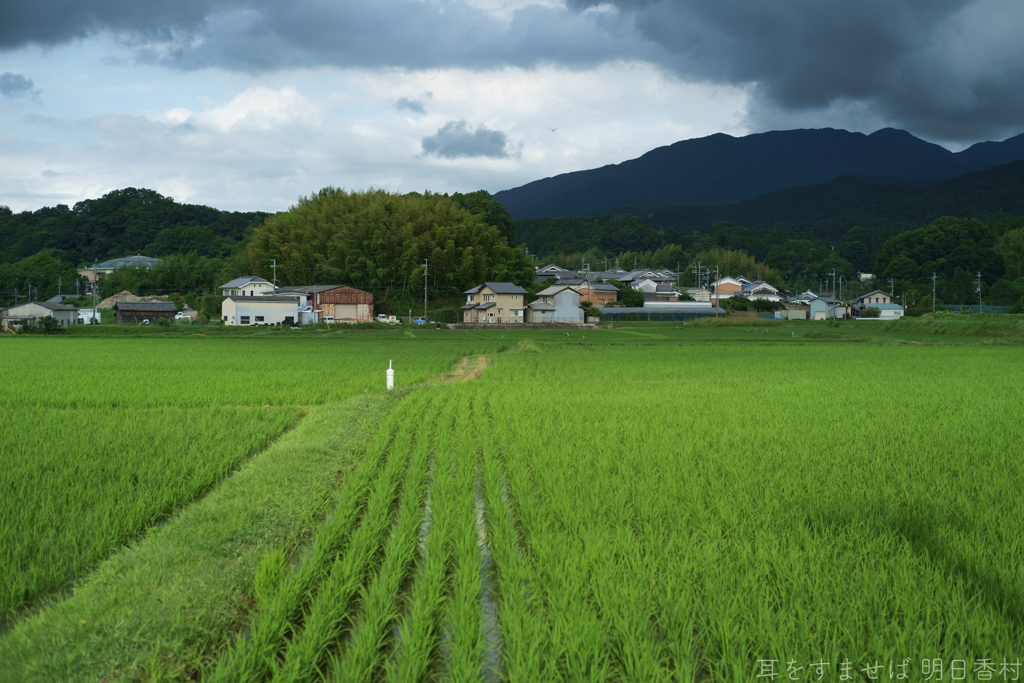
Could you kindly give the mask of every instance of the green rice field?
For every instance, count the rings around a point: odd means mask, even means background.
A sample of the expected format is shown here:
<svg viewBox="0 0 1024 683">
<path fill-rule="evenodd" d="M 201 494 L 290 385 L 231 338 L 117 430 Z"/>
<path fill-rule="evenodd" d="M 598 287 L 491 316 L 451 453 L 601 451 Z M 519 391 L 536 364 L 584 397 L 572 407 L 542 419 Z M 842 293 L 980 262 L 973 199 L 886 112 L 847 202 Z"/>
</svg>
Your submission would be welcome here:
<svg viewBox="0 0 1024 683">
<path fill-rule="evenodd" d="M 0 636 L 0 658 L 12 663 L 0 680 L 481 681 L 1014 680 L 1024 658 L 1024 347 L 1012 337 L 941 335 L 851 325 L 692 326 L 635 324 L 608 330 L 437 331 L 203 338 L 41 338 L 0 342 L 7 391 L 0 401 L 8 426 L 0 443 L 0 485 L 1 557 L 9 625 Z M 259 543 L 230 589 L 243 607 L 215 627 L 184 627 L 105 650 L 96 637 L 140 616 L 142 597 L 119 600 L 115 615 L 90 617 L 89 607 L 120 590 L 108 563 L 130 568 L 134 554 L 153 553 L 178 522 L 248 475 L 245 463 L 290 462 L 274 441 L 290 426 L 316 450 L 354 429 L 322 411 L 381 394 L 388 359 L 398 368 L 398 389 L 364 426 L 362 446 L 346 446 L 344 473 L 314 477 L 319 505 L 302 516 L 302 531 Z M 239 506 L 265 511 L 264 498 L 241 489 Z M 59 355 L 63 374 L 34 382 Z"/>
</svg>

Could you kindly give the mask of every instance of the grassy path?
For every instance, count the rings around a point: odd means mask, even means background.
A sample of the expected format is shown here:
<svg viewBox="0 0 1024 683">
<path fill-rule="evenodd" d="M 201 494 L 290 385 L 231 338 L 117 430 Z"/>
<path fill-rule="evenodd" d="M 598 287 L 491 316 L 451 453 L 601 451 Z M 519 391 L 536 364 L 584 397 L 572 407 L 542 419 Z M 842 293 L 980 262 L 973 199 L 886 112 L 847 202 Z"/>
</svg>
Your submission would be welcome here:
<svg viewBox="0 0 1024 683">
<path fill-rule="evenodd" d="M 178 516 L 103 562 L 72 597 L 16 624 L 0 641 L 0 681 L 181 680 L 195 676 L 197 664 L 210 661 L 246 619 L 251 607 L 257 569 L 270 548 L 298 548 L 306 543 L 335 502 L 337 492 L 348 479 L 397 397 L 379 394 L 360 394 L 340 403 L 312 407 L 304 421 L 251 460 L 206 497 L 184 509 Z"/>
</svg>

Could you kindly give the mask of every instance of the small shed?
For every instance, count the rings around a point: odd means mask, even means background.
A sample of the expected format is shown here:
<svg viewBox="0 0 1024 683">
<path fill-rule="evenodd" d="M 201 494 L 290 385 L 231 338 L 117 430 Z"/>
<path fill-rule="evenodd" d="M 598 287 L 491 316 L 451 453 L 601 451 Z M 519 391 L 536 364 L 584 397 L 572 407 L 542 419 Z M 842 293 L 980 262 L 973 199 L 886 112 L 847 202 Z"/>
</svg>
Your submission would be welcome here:
<svg viewBox="0 0 1024 683">
<path fill-rule="evenodd" d="M 178 310 L 173 302 L 133 302 L 117 301 L 114 306 L 116 324 L 133 324 L 152 323 L 162 317 L 172 321 Z"/>
</svg>

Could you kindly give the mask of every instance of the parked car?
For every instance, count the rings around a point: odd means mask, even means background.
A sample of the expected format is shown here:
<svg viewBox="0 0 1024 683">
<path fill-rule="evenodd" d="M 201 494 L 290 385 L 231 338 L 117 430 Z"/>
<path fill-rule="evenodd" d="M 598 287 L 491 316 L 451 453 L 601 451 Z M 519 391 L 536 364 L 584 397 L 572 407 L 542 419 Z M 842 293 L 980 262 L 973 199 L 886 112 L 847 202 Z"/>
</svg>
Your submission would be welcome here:
<svg viewBox="0 0 1024 683">
<path fill-rule="evenodd" d="M 425 318 L 421 317 L 417 317 L 414 321 L 415 324 L 425 325 L 427 323 L 426 322 Z"/>
<path fill-rule="evenodd" d="M 389 319 L 387 315 L 385 314 L 379 314 L 375 317 L 376 322 L 383 323 L 388 323 Z"/>
</svg>

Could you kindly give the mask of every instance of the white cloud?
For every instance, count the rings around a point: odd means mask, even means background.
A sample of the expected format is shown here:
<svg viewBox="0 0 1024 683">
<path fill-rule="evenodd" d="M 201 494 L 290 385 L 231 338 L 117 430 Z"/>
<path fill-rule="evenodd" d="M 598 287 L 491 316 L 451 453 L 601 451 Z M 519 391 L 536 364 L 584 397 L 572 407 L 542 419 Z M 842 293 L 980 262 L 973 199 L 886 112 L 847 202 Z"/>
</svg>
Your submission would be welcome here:
<svg viewBox="0 0 1024 683">
<path fill-rule="evenodd" d="M 318 127 L 329 117 L 332 106 L 329 102 L 304 97 L 294 88 L 287 86 L 277 90 L 262 85 L 247 89 L 225 104 L 197 112 L 181 107 L 168 110 L 158 120 L 180 124 L 189 124 L 199 127 L 215 129 L 224 132 L 236 129 L 268 131 L 287 126 Z"/>
<path fill-rule="evenodd" d="M 236 210 L 283 210 L 300 196 L 330 185 L 362 190 L 371 186 L 396 191 L 498 191 L 559 173 L 624 161 L 658 146 L 720 131 L 743 134 L 745 91 L 683 83 L 651 66 L 621 62 L 590 71 L 544 68 L 534 70 L 510 68 L 487 72 L 453 69 L 423 71 L 387 70 L 326 70 L 279 73 L 255 83 L 246 76 L 181 75 L 170 90 L 142 91 L 117 67 L 119 91 L 105 100 L 117 108 L 71 117 L 75 96 L 95 107 L 104 100 L 95 93 L 111 85 L 98 75 L 83 86 L 74 72 L 51 87 L 66 93 L 60 109 L 0 118 L 9 124 L 0 135 L 0 202 L 18 210 L 62 202 L 68 204 L 127 186 L 151 188 L 180 200 Z M 465 120 L 474 128 L 506 133 L 508 156 L 443 158 L 422 153 L 421 140 L 438 132 L 449 122 Z M 400 99 L 430 103 L 423 113 L 395 107 Z M 153 112 L 153 101 L 165 105 Z"/>
</svg>

